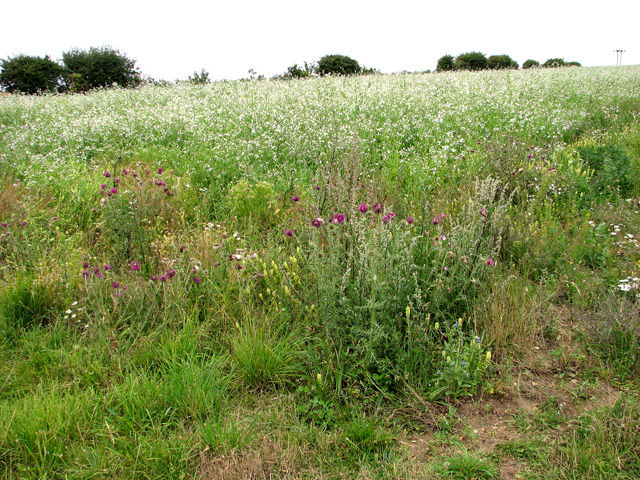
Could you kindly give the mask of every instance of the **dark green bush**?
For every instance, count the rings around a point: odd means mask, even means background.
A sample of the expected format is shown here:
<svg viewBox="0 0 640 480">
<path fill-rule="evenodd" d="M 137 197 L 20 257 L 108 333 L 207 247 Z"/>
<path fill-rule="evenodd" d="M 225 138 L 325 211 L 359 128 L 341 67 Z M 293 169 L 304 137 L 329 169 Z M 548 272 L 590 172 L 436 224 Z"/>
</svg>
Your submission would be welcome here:
<svg viewBox="0 0 640 480">
<path fill-rule="evenodd" d="M 618 194 L 624 197 L 629 196 L 633 190 L 633 182 L 631 178 L 631 159 L 623 148 L 616 145 L 591 145 L 580 147 L 578 150 L 580 157 L 593 172 L 591 183 L 592 188 L 602 194 Z"/>
<path fill-rule="evenodd" d="M 487 65 L 489 69 L 518 69 L 519 64 L 508 55 L 503 54 L 501 55 L 493 55 L 488 58 Z"/>
<path fill-rule="evenodd" d="M 523 63 L 522 68 L 524 69 L 538 67 L 540 66 L 540 62 L 537 61 L 532 59 L 528 59 Z"/>
<path fill-rule="evenodd" d="M 436 70 L 439 72 L 446 71 L 451 71 L 455 70 L 454 57 L 451 55 L 443 55 L 438 61 Z"/>
<path fill-rule="evenodd" d="M 298 78 L 306 78 L 316 73 L 318 66 L 314 63 L 310 64 L 305 61 L 303 66 L 299 66 L 297 63 L 292 66 L 288 67 L 286 72 L 280 76 L 276 77 L 284 80 Z"/>
<path fill-rule="evenodd" d="M 354 75 L 362 72 L 362 68 L 357 61 L 347 56 L 335 54 L 337 55 L 327 55 L 321 58 L 318 63 L 318 72 L 322 75 L 332 74 L 333 75 Z"/>
<path fill-rule="evenodd" d="M 455 65 L 456 69 L 461 70 L 467 70 L 474 71 L 483 70 L 488 68 L 488 62 L 487 58 L 483 53 L 479 52 L 470 52 L 459 55 L 455 60 Z"/>
<path fill-rule="evenodd" d="M 550 58 L 543 63 L 542 66 L 546 68 L 553 68 L 565 66 L 565 63 L 564 59 L 560 58 Z"/>
<path fill-rule="evenodd" d="M 193 84 L 198 85 L 198 84 L 202 84 L 202 85 L 211 83 L 211 81 L 209 77 L 209 73 L 204 69 L 200 69 L 202 70 L 198 73 L 197 71 L 194 71 L 193 75 L 188 77 L 188 81 Z"/>
<path fill-rule="evenodd" d="M 0 74 L 0 86 L 7 91 L 12 93 L 17 92 L 32 94 L 36 94 L 42 92 L 52 92 L 61 90 L 64 85 L 62 79 L 63 67 L 51 60 L 48 56 L 42 57 L 21 55 L 12 58 L 3 60 L 0 66 L 2 70 Z"/>
<path fill-rule="evenodd" d="M 66 71 L 66 83 L 71 90 L 80 92 L 103 87 L 108 87 L 116 84 L 122 87 L 135 87 L 141 83 L 141 74 L 135 66 L 135 60 L 129 58 L 124 54 L 108 46 L 97 48 L 93 47 L 88 50 L 75 49 L 63 53 L 63 60 Z"/>
</svg>

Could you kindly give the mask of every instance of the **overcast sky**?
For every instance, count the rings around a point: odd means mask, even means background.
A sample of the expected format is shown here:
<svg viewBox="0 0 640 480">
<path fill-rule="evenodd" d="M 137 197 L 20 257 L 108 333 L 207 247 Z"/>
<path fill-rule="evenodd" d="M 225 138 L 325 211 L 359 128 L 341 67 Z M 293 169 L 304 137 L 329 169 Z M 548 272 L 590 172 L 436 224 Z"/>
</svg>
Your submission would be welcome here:
<svg viewBox="0 0 640 480">
<path fill-rule="evenodd" d="M 249 68 L 268 77 L 284 72 L 288 66 L 318 59 L 325 54 L 344 54 L 383 72 L 434 70 L 441 55 L 480 51 L 488 55 L 507 54 L 521 64 L 529 58 L 543 62 L 552 56 L 580 62 L 585 66 L 616 65 L 616 49 L 624 49 L 622 64 L 640 64 L 640 0 L 540 0 L 527 2 L 519 0 L 454 0 L 430 1 L 328 0 L 313 2 L 302 0 L 180 1 L 114 0 L 99 2 L 92 0 L 67 0 L 63 2 L 32 0 L 28 2 L 5 2 L 0 9 L 0 60 L 22 54 L 42 56 L 46 54 L 56 60 L 73 47 L 111 46 L 137 60 L 137 65 L 143 73 L 157 79 L 185 79 L 196 70 L 207 69 L 212 79 L 234 79 L 247 77 Z"/>
</svg>

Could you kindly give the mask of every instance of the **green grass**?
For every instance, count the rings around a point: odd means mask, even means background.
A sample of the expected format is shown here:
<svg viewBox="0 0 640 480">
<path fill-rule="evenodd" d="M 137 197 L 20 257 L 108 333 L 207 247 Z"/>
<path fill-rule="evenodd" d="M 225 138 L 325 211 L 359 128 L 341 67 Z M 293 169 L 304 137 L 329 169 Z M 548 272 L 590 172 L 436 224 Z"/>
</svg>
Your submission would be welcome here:
<svg viewBox="0 0 640 480">
<path fill-rule="evenodd" d="M 638 285 L 640 274 L 640 125 L 640 69 L 624 67 L 329 78 L 287 82 L 265 81 L 104 90 L 80 96 L 4 97 L 0 100 L 0 357 L 0 478 L 499 478 L 506 457 L 531 478 L 636 478 L 640 473 L 637 446 Z M 509 438 L 488 452 L 478 442 L 485 433 L 469 423 L 468 400 L 480 398 L 490 406 L 483 415 L 500 410 Z M 612 408 L 585 409 L 594 390 L 630 389 Z M 548 382 L 522 404 L 518 383 L 524 371 Z M 414 435 L 430 446 L 427 455 L 411 441 Z"/>
</svg>

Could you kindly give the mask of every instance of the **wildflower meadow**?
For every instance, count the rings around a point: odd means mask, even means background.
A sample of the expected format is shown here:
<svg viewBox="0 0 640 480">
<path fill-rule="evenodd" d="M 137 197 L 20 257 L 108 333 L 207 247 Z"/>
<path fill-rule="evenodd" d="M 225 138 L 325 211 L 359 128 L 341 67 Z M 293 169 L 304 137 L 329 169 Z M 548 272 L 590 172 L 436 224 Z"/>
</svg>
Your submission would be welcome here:
<svg viewBox="0 0 640 480">
<path fill-rule="evenodd" d="M 0 478 L 251 478 L 314 479 L 515 478 L 639 478 L 640 375 L 640 67 L 538 69 L 243 81 L 101 89 L 88 94 L 0 97 Z"/>
</svg>

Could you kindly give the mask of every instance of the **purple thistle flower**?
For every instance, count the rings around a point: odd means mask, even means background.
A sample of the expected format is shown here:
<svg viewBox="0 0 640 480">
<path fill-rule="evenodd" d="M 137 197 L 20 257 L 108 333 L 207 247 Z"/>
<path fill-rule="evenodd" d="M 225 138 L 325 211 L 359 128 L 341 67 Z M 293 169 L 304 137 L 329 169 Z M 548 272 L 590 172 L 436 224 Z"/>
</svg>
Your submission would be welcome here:
<svg viewBox="0 0 640 480">
<path fill-rule="evenodd" d="M 488 259 L 486 263 L 487 263 L 488 266 L 492 266 L 496 263 L 495 262 L 492 258 Z"/>
<path fill-rule="evenodd" d="M 158 168 L 157 172 L 159 173 L 157 174 L 162 174 L 163 172 L 163 168 Z"/>
<path fill-rule="evenodd" d="M 201 278 L 197 277 L 195 277 L 194 280 L 196 284 L 200 284 L 202 280 Z"/>
<path fill-rule="evenodd" d="M 479 213 L 481 216 L 486 218 L 488 215 L 487 209 L 484 207 L 482 207 L 479 211 Z"/>
<path fill-rule="evenodd" d="M 318 217 L 312 219 L 311 224 L 316 228 L 320 228 L 324 222 L 322 218 Z"/>
<path fill-rule="evenodd" d="M 385 215 L 382 219 L 382 223 L 384 224 L 388 224 L 390 222 L 391 218 L 389 215 Z"/>
<path fill-rule="evenodd" d="M 115 187 L 112 187 L 110 191 L 112 194 L 116 194 L 118 191 L 119 190 Z"/>
<path fill-rule="evenodd" d="M 363 213 L 366 213 L 368 210 L 368 208 L 366 204 L 361 204 L 359 207 L 359 211 Z"/>
<path fill-rule="evenodd" d="M 185 247 L 185 245 L 181 245 L 179 249 L 180 253 L 184 253 Z"/>
<path fill-rule="evenodd" d="M 100 195 L 105 195 L 105 191 L 103 190 L 101 190 L 100 193 Z"/>
<path fill-rule="evenodd" d="M 105 190 L 103 189 L 107 189 L 107 185 L 103 183 L 104 184 L 101 184 L 100 188 L 101 186 L 101 189 Z"/>
<path fill-rule="evenodd" d="M 54 222 L 59 220 L 58 217 L 54 216 L 53 219 Z"/>
<path fill-rule="evenodd" d="M 293 196 L 292 199 L 293 202 L 297 202 L 299 201 L 299 197 L 297 196 Z"/>
<path fill-rule="evenodd" d="M 286 236 L 291 237 L 293 236 L 293 232 L 290 230 L 286 230 L 285 233 Z"/>
<path fill-rule="evenodd" d="M 3 227 L 1 228 L 7 228 L 8 224 L 7 226 L 7 223 L 3 222 L 1 226 Z"/>
<path fill-rule="evenodd" d="M 25 225 L 26 227 L 27 223 L 26 221 L 22 221 L 20 225 L 24 227 Z"/>
<path fill-rule="evenodd" d="M 340 213 L 335 216 L 336 223 L 343 224 L 345 220 L 345 215 Z"/>
<path fill-rule="evenodd" d="M 384 208 L 382 203 L 375 203 L 373 207 L 373 212 L 377 214 L 379 214 L 383 212 Z"/>
<path fill-rule="evenodd" d="M 106 171 L 103 173 L 104 177 L 108 178 L 111 177 L 111 173 L 107 171 Z"/>
<path fill-rule="evenodd" d="M 168 278 L 172 278 L 176 275 L 176 271 L 173 269 L 172 269 L 168 271 L 167 270 L 166 274 Z"/>
<path fill-rule="evenodd" d="M 87 278 L 90 274 L 89 270 L 84 270 L 82 273 L 82 277 L 85 278 Z"/>
<path fill-rule="evenodd" d="M 104 276 L 104 275 L 101 271 L 97 271 L 99 272 L 96 272 L 96 276 L 99 278 L 103 278 Z"/>
<path fill-rule="evenodd" d="M 145 172 L 145 175 L 149 176 L 151 172 L 149 172 L 151 171 L 147 169 Z"/>
<path fill-rule="evenodd" d="M 408 216 L 406 220 L 409 225 L 410 225 L 414 222 L 414 218 L 412 216 Z"/>
<path fill-rule="evenodd" d="M 437 225 L 441 220 L 441 217 L 438 215 L 434 217 L 432 223 L 433 221 L 433 225 Z"/>
<path fill-rule="evenodd" d="M 151 275 L 151 280 L 154 281 L 158 281 L 158 277 L 159 278 L 157 275 L 153 275 L 152 277 Z"/>
<path fill-rule="evenodd" d="M 140 263 L 137 261 L 133 261 L 130 263 L 130 267 L 133 271 L 137 271 L 136 272 L 140 270 Z"/>
<path fill-rule="evenodd" d="M 114 180 L 116 184 L 119 184 L 120 183 L 120 179 L 116 179 Z"/>
<path fill-rule="evenodd" d="M 238 264 L 237 267 L 238 270 L 240 270 L 244 267 L 240 264 Z"/>
<path fill-rule="evenodd" d="M 89 266 L 89 262 L 85 261 L 83 263 L 83 268 L 87 269 Z"/>
<path fill-rule="evenodd" d="M 316 190 L 320 190 L 320 186 L 315 186 L 315 188 Z"/>
<path fill-rule="evenodd" d="M 159 277 L 159 280 L 162 282 L 166 282 L 168 278 L 166 275 L 163 275 Z"/>
<path fill-rule="evenodd" d="M 110 264 L 105 264 L 104 269 L 106 271 L 112 270 L 111 269 L 111 268 Z"/>
</svg>

